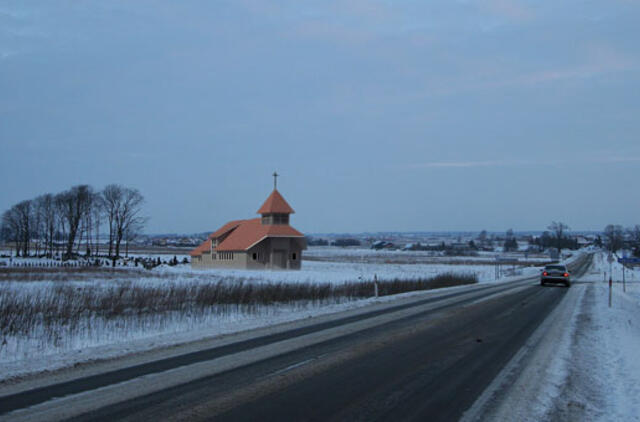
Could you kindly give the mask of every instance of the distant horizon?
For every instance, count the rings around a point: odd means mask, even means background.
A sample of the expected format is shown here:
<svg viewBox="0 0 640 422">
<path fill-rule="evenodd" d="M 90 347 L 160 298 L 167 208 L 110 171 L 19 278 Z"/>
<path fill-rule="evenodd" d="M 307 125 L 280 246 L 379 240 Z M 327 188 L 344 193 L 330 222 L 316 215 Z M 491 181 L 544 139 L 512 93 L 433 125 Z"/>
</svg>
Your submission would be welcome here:
<svg viewBox="0 0 640 422">
<path fill-rule="evenodd" d="M 388 231 L 366 232 L 334 232 L 312 233 L 302 232 L 307 236 L 346 236 L 351 235 L 355 236 L 396 234 L 399 235 L 405 234 L 426 235 L 435 234 L 433 235 L 444 234 L 456 235 L 471 234 L 478 234 L 482 232 L 482 230 L 475 231 Z M 201 231 L 190 233 L 164 233 L 160 232 L 156 233 L 143 233 L 143 235 L 151 237 L 155 236 L 159 237 L 164 236 L 186 236 L 203 234 L 213 232 L 213 230 L 209 231 Z M 567 230 L 567 234 L 601 234 L 603 231 L 591 230 Z M 540 234 L 550 230 L 512 230 L 516 234 Z M 508 229 L 503 231 L 493 231 L 487 230 L 487 234 L 505 234 Z"/>
</svg>

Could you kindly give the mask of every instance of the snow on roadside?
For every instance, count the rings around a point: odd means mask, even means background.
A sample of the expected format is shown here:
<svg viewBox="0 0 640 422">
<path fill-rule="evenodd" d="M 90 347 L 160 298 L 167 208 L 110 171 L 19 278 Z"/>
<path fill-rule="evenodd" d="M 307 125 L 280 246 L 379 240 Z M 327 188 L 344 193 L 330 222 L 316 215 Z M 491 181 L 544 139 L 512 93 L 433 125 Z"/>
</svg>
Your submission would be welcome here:
<svg viewBox="0 0 640 422">
<path fill-rule="evenodd" d="M 622 292 L 622 284 L 614 283 L 612 308 L 608 308 L 608 284 L 603 281 L 602 268 L 610 269 L 604 253 L 595 253 L 591 266 L 581 278 L 576 279 L 559 304 L 548 316 L 463 417 L 462 421 L 501 420 L 533 421 L 638 420 L 640 409 L 636 399 L 640 394 L 640 361 L 633 356 L 640 347 L 640 305 L 634 296 Z"/>
<path fill-rule="evenodd" d="M 612 290 L 612 307 L 608 306 L 609 296 L 608 282 L 603 281 L 603 274 L 605 270 L 609 273 L 609 265 L 606 261 L 606 254 L 601 252 L 594 257 L 594 262 L 588 273 L 580 281 L 588 284 L 573 286 L 585 289 L 579 313 L 572 327 L 571 359 L 564 362 L 567 374 L 563 386 L 544 418 L 546 420 L 569 420 L 640 421 L 640 361 L 636 356 L 640 348 L 640 301 L 638 296 L 639 286 L 637 275 L 632 271 L 628 275 L 633 279 L 627 285 L 627 293 L 622 291 L 621 278 L 621 266 L 615 262 L 612 266 L 615 283 Z"/>
</svg>

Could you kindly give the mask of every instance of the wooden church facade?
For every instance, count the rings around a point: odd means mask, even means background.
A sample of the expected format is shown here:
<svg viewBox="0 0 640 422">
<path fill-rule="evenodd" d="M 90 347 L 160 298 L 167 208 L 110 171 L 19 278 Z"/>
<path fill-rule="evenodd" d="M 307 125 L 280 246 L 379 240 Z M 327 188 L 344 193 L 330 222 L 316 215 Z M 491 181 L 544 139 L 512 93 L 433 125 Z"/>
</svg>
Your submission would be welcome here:
<svg viewBox="0 0 640 422">
<path fill-rule="evenodd" d="M 253 219 L 231 221 L 210 235 L 208 239 L 190 253 L 191 257 L 192 268 L 267 269 L 301 269 L 302 252 L 306 249 L 306 241 L 304 235 L 289 225 L 289 217 L 294 211 L 278 191 L 274 182 L 274 190 L 257 212 L 262 217 Z"/>
</svg>

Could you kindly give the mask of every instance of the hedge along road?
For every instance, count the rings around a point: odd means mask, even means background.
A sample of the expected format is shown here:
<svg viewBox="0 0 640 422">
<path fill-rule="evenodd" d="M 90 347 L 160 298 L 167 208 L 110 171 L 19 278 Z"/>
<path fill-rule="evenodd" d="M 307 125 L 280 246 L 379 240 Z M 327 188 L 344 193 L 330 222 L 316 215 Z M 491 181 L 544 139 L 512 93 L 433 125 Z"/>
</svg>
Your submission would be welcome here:
<svg viewBox="0 0 640 422">
<path fill-rule="evenodd" d="M 362 414 L 367 420 L 378 416 L 407 418 L 438 415 L 448 419 L 455 418 L 468 406 L 563 296 L 564 289 L 540 289 L 531 278 L 519 282 L 470 288 L 319 323 L 310 323 L 298 328 L 61 383 L 40 387 L 0 398 L 0 412 L 16 418 L 51 420 L 75 416 L 80 420 L 107 420 L 132 418 L 189 419 L 217 417 L 223 419 L 311 419 L 352 418 Z M 256 352 L 266 348 L 280 349 L 265 354 Z M 224 358 L 237 363 L 215 365 Z M 281 345 L 304 338 L 300 344 Z M 118 394 L 109 393 L 109 388 L 117 390 Z"/>
</svg>

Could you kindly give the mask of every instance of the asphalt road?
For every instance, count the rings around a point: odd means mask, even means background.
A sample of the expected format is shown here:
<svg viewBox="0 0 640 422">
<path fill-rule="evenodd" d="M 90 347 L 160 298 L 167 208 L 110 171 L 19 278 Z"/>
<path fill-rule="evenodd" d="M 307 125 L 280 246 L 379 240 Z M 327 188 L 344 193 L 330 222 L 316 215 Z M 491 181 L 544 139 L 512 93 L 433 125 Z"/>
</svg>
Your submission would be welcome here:
<svg viewBox="0 0 640 422">
<path fill-rule="evenodd" d="M 464 413 L 568 291 L 562 287 L 540 287 L 535 278 L 520 283 L 476 289 L 472 295 L 463 291 L 350 317 L 176 357 L 31 390 L 11 396 L 0 397 L 0 417 L 14 410 L 87 391 L 100 395 L 99 388 L 151 374 L 171 376 L 170 368 L 181 367 L 239 352 L 250 352 L 256 348 L 377 317 L 383 314 L 430 304 L 429 309 L 291 351 L 213 375 L 89 411 L 70 420 L 110 421 L 115 420 L 389 420 L 456 420 Z"/>
</svg>

